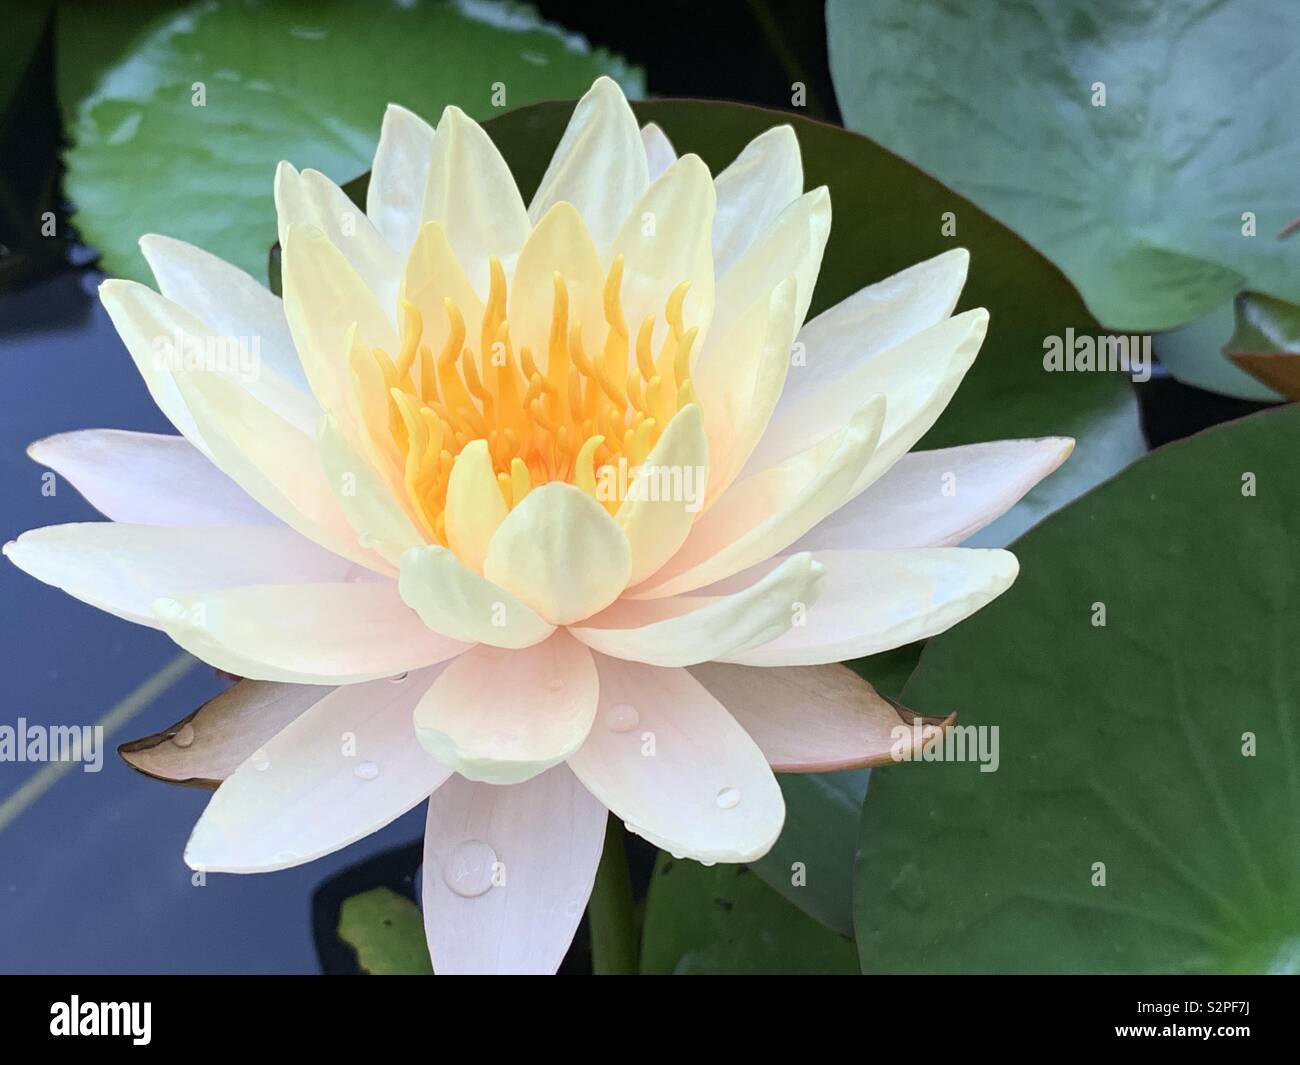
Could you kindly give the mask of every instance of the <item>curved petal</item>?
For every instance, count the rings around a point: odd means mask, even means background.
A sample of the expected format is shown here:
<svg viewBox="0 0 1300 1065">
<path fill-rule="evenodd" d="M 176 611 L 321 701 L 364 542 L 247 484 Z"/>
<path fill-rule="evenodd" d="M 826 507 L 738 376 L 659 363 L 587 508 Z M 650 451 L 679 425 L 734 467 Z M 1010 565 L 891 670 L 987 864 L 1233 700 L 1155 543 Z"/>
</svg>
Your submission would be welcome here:
<svg viewBox="0 0 1300 1065">
<path fill-rule="evenodd" d="M 679 159 L 648 187 L 629 212 L 612 243 L 606 259 L 610 262 L 620 254 L 625 258 L 621 292 L 623 312 L 633 337 L 646 316 L 655 316 L 653 341 L 657 348 L 668 331 L 663 314 L 670 294 L 683 282 L 690 282 L 682 308 L 686 328 L 698 327 L 702 336 L 708 330 L 714 307 L 714 273 L 710 235 L 715 208 L 715 194 L 711 175 L 700 157 L 690 154 Z"/>
<path fill-rule="evenodd" d="M 881 551 L 823 551 L 812 556 L 827 569 L 823 594 L 808 609 L 805 621 L 770 642 L 718 656 L 720 660 L 758 666 L 791 666 L 838 662 L 886 651 L 938 634 L 977 611 L 1010 587 L 1019 571 L 1016 557 L 1007 551 L 952 548 Z"/>
<path fill-rule="evenodd" d="M 191 528 L 137 525 L 114 522 L 92 522 L 49 526 L 28 531 L 4 546 L 4 555 L 25 572 L 97 608 L 136 623 L 159 627 L 152 606 L 158 598 L 290 581 L 343 581 L 358 572 L 358 566 L 313 544 L 285 526 Z"/>
<path fill-rule="evenodd" d="M 998 441 L 923 452 L 908 452 L 873 485 L 822 521 L 791 546 L 790 550 L 886 549 L 955 546 L 1003 514 L 1040 481 L 1060 466 L 1073 450 L 1074 442 L 1071 438 L 1050 438 Z"/>
<path fill-rule="evenodd" d="M 683 544 L 704 501 L 704 491 L 709 469 L 709 445 L 699 404 L 688 404 L 673 417 L 639 470 L 639 474 L 614 517 L 628 540 L 631 562 L 629 585 L 646 579 L 659 569 Z M 660 491 L 659 486 L 665 479 L 671 487 L 675 482 L 680 491 Z"/>
<path fill-rule="evenodd" d="M 483 567 L 484 577 L 512 593 L 553 625 L 565 625 L 588 617 L 612 603 L 626 586 L 631 565 L 630 548 L 621 529 L 599 503 L 573 485 L 553 481 L 532 490 L 507 516 L 492 538 Z"/>
<path fill-rule="evenodd" d="M 729 710 L 760 748 L 775 772 L 823 772 L 890 764 L 901 730 L 910 733 L 912 721 L 852 670 L 840 664 L 763 669 L 713 662 L 691 667 L 690 674 Z"/>
<path fill-rule="evenodd" d="M 242 339 L 255 349 L 262 364 L 305 392 L 308 386 L 285 318 L 282 301 L 243 270 L 191 244 L 165 236 L 150 234 L 140 238 L 140 248 L 154 275 L 161 294 L 205 323 L 214 333 Z"/>
<path fill-rule="evenodd" d="M 589 625 L 569 628 L 573 636 L 605 655 L 660 666 L 686 666 L 718 658 L 735 649 L 775 639 L 806 613 L 809 604 L 818 596 L 823 569 L 807 555 L 787 558 L 761 580 L 734 594 L 719 596 L 682 596 L 649 600 L 623 600 L 591 619 Z"/>
<path fill-rule="evenodd" d="M 252 679 L 321 684 L 352 684 L 394 675 L 454 658 L 469 646 L 430 631 L 401 600 L 394 581 L 363 582 L 261 585 L 157 599 L 153 607 L 158 626 L 183 648 L 220 669 Z"/>
<path fill-rule="evenodd" d="M 441 762 L 467 778 L 497 784 L 512 784 L 529 779 L 564 760 L 581 746 L 590 729 L 597 709 L 598 675 L 589 650 L 561 630 L 543 642 L 524 649 L 507 651 L 481 646 L 464 653 L 441 674 L 415 708 L 414 723 L 420 742 Z"/>
<path fill-rule="evenodd" d="M 184 437 L 106 429 L 76 431 L 49 436 L 30 445 L 27 453 L 35 461 L 54 470 L 74 486 L 91 505 L 113 521 L 144 525 L 171 526 L 218 526 L 279 525 L 279 520 L 257 503 Z"/>
<path fill-rule="evenodd" d="M 487 440 L 479 439 L 470 442 L 456 458 L 449 477 L 445 513 L 446 534 L 449 546 L 467 567 L 477 573 L 482 573 L 490 541 L 509 513 L 500 489 L 489 453 Z"/>
<path fill-rule="evenodd" d="M 427 346 L 435 357 L 441 353 L 450 335 L 452 327 L 445 301 L 451 300 L 463 318 L 469 337 L 477 336 L 481 327 L 483 305 L 451 247 L 444 228 L 440 222 L 430 221 L 421 226 L 407 259 L 401 293 L 402 298 L 410 302 L 420 314 L 422 323 L 421 346 Z"/>
<path fill-rule="evenodd" d="M 554 974 L 568 949 L 591 892 L 604 841 L 607 811 L 564 766 L 557 766 L 525 782 L 504 788 L 453 777 L 431 797 L 425 834 L 422 899 L 427 940 L 435 971 L 440 975 L 477 974 Z"/>
<path fill-rule="evenodd" d="M 669 139 L 659 126 L 653 122 L 641 127 L 641 138 L 647 161 L 647 176 L 650 181 L 657 179 L 678 157 Z"/>
<path fill-rule="evenodd" d="M 529 208 L 529 217 L 535 224 L 556 204 L 564 200 L 574 205 L 582 215 L 598 248 L 607 248 L 624 219 L 648 183 L 647 158 L 635 116 L 616 82 L 602 75 L 578 102 Z"/>
<path fill-rule="evenodd" d="M 513 649 L 528 647 L 547 638 L 555 629 L 508 592 L 468 569 L 450 550 L 437 545 L 428 545 L 410 550 L 401 560 L 399 590 L 403 599 L 430 629 L 457 640 Z"/>
<path fill-rule="evenodd" d="M 484 130 L 456 106 L 445 108 L 434 138 L 433 153 L 422 208 L 422 220 L 440 222 L 459 261 L 465 265 L 472 284 L 481 297 L 486 297 L 489 285 L 489 257 L 497 256 L 509 274 L 530 230 L 529 219 L 513 176 L 501 155 Z"/>
<path fill-rule="evenodd" d="M 782 551 L 845 501 L 856 479 L 872 458 L 886 413 L 883 397 L 875 395 L 840 432 L 791 460 L 737 482 L 697 521 L 681 550 L 653 577 L 630 593 L 637 599 L 681 594 L 713 583 Z"/>
<path fill-rule="evenodd" d="M 789 204 L 803 193 L 803 172 L 798 140 L 791 125 L 779 125 L 768 130 L 751 140 L 732 163 L 716 178 L 717 204 L 712 240 L 717 271 L 723 275 Z"/>
<path fill-rule="evenodd" d="M 578 779 L 634 833 L 677 856 L 705 862 L 738 862 L 755 860 L 769 850 L 781 831 L 785 813 L 783 798 L 762 751 L 716 699 L 684 669 L 664 669 L 597 656 L 601 712 L 585 744 L 568 762 Z"/>
<path fill-rule="evenodd" d="M 366 210 L 377 231 L 389 247 L 400 254 L 412 247 L 420 227 L 423 198 L 433 154 L 434 128 L 406 108 L 390 103 L 385 112 L 367 191 Z"/>
<path fill-rule="evenodd" d="M 279 238 L 283 248 L 290 227 L 310 227 L 319 231 L 345 258 L 390 317 L 396 315 L 396 297 L 403 260 L 383 239 L 368 216 L 332 181 L 319 171 L 308 169 L 299 173 L 288 162 L 281 162 L 277 170 L 274 189 L 278 220 Z"/>
<path fill-rule="evenodd" d="M 219 786 L 191 834 L 184 857 L 190 868 L 212 872 L 254 873 L 290 868 L 332 853 L 372 833 L 414 807 L 451 775 L 411 739 L 409 722 L 412 707 L 438 671 L 437 667 L 394 679 L 335 688 L 266 743 Z"/>
</svg>

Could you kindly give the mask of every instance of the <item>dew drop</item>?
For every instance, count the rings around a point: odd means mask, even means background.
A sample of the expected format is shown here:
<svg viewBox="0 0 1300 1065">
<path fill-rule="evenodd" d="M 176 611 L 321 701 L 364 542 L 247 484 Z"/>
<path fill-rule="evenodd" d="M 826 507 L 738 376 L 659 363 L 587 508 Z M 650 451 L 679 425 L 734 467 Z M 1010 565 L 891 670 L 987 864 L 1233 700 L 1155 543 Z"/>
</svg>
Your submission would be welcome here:
<svg viewBox="0 0 1300 1065">
<path fill-rule="evenodd" d="M 368 781 L 376 779 L 379 775 L 380 771 L 378 765 L 372 761 L 365 761 L 358 764 L 354 770 L 354 775 L 359 779 Z"/>
<path fill-rule="evenodd" d="M 191 723 L 186 723 L 172 736 L 172 743 L 176 746 L 182 748 L 187 748 L 191 746 L 195 739 L 195 731 Z"/>
<path fill-rule="evenodd" d="M 623 702 L 615 704 L 609 707 L 606 713 L 606 723 L 611 730 L 618 733 L 628 732 L 639 724 L 639 712 L 632 704 Z"/>
<path fill-rule="evenodd" d="M 443 866 L 443 878 L 449 889 L 461 897 L 470 898 L 484 895 L 492 886 L 493 870 L 498 857 L 491 846 L 480 840 L 468 840 L 456 845 Z"/>
<path fill-rule="evenodd" d="M 251 761 L 255 769 L 260 772 L 269 768 L 270 764 L 270 760 L 269 756 L 264 749 L 258 749 L 251 757 Z"/>
<path fill-rule="evenodd" d="M 716 800 L 717 806 L 721 809 L 731 809 L 736 807 L 740 801 L 741 796 L 739 790 L 733 787 L 724 787 L 717 793 Z"/>
</svg>

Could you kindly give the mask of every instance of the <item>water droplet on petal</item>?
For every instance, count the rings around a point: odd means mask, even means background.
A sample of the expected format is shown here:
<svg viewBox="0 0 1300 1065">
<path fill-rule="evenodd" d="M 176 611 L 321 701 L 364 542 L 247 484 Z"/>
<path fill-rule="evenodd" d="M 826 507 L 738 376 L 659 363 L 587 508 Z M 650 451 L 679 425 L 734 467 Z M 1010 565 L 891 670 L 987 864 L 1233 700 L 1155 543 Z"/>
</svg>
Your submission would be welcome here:
<svg viewBox="0 0 1300 1065">
<path fill-rule="evenodd" d="M 629 703 L 622 702 L 611 705 L 606 712 L 606 723 L 611 730 L 618 733 L 627 732 L 636 727 L 639 722 L 639 713 L 635 707 Z"/>
<path fill-rule="evenodd" d="M 195 731 L 191 723 L 186 723 L 173 735 L 172 742 L 176 747 L 187 748 L 191 746 L 195 739 Z"/>
<path fill-rule="evenodd" d="M 494 848 L 480 840 L 469 840 L 456 845 L 442 866 L 443 878 L 449 889 L 461 897 L 470 898 L 483 895 L 492 887 L 493 873 L 497 858 Z"/>
<path fill-rule="evenodd" d="M 258 771 L 265 771 L 270 765 L 270 757 L 264 749 L 258 749 L 250 758 L 254 768 Z"/>
<path fill-rule="evenodd" d="M 379 775 L 380 771 L 378 765 L 372 761 L 364 761 L 357 765 L 354 770 L 354 775 L 361 780 L 375 780 Z"/>
<path fill-rule="evenodd" d="M 724 787 L 717 793 L 716 800 L 717 806 L 721 809 L 731 809 L 736 807 L 740 801 L 741 796 L 739 790 L 733 787 Z"/>
</svg>

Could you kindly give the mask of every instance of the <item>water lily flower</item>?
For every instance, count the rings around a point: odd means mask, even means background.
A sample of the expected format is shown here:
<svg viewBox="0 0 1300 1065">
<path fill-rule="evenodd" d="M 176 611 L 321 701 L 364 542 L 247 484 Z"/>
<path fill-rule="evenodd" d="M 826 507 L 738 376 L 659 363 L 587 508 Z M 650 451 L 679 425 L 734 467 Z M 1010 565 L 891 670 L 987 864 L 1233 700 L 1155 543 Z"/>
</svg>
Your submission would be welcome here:
<svg viewBox="0 0 1300 1065">
<path fill-rule="evenodd" d="M 1010 552 L 953 547 L 1003 512 L 1069 454 L 1068 439 L 1013 440 L 909 454 L 952 397 L 986 335 L 985 310 L 954 314 L 969 256 L 955 249 L 866 288 L 805 324 L 832 218 L 827 189 L 805 191 L 798 142 L 788 125 L 767 130 L 715 178 L 697 155 L 679 157 L 658 127 L 641 129 L 616 83 L 601 78 L 579 104 L 529 205 L 485 130 L 451 106 L 435 128 L 395 105 L 385 115 L 363 214 L 323 174 L 282 164 L 275 178 L 284 300 L 235 267 L 179 240 L 149 235 L 140 242 L 160 288 L 107 280 L 100 296 L 154 398 L 181 436 L 102 430 L 54 435 L 30 449 L 112 520 L 33 529 L 4 550 L 26 572 L 108 612 L 160 630 L 202 660 L 245 679 L 173 734 L 152 762 L 159 775 L 219 783 L 184 852 L 194 869 L 248 873 L 291 867 L 345 847 L 428 799 L 423 902 L 431 956 L 438 972 L 555 971 L 591 893 L 609 812 L 657 847 L 704 862 L 749 862 L 774 845 L 786 812 L 774 772 L 824 771 L 887 761 L 901 714 L 840 663 L 941 633 L 1008 588 L 1018 569 Z"/>
</svg>

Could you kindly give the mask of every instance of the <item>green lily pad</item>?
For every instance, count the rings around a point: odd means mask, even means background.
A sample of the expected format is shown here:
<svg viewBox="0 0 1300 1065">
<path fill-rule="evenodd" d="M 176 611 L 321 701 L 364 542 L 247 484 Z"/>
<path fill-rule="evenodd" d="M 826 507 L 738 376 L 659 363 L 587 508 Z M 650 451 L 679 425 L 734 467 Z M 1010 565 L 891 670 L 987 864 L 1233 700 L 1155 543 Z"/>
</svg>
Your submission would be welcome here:
<svg viewBox="0 0 1300 1065">
<path fill-rule="evenodd" d="M 1033 530 L 1014 546 L 1023 570 L 1012 589 L 969 621 L 931 640 L 903 696 L 919 713 L 956 712 L 961 725 L 999 728 L 997 771 L 956 760 L 876 769 L 864 813 L 855 891 L 855 925 L 863 970 L 874 972 L 1300 972 L 1300 556 L 1299 408 L 1287 405 L 1164 447 Z"/>
<path fill-rule="evenodd" d="M 419 908 L 409 899 L 385 887 L 378 887 L 345 900 L 341 906 L 338 936 L 356 951 L 359 966 L 370 975 L 429 975 L 433 972 Z"/>
<path fill-rule="evenodd" d="M 60 85 L 72 146 L 65 155 L 67 196 L 77 205 L 76 222 L 87 241 L 100 249 L 107 273 L 148 281 L 152 277 L 136 245 L 142 233 L 157 232 L 188 240 L 260 276 L 265 268 L 266 235 L 275 231 L 271 185 L 276 165 L 283 158 L 345 181 L 369 167 L 386 104 L 401 103 L 434 122 L 445 105 L 456 104 L 478 119 L 531 100 L 581 94 L 600 73 L 616 77 L 633 96 L 642 90 L 641 72 L 542 20 L 529 7 L 422 0 L 365 5 L 343 0 L 283 0 L 271 5 L 252 5 L 234 0 L 205 0 L 161 15 L 151 3 L 133 20 L 114 5 L 72 5 L 58 30 Z"/>
<path fill-rule="evenodd" d="M 829 0 L 827 22 L 831 71 L 845 122 L 914 161 L 1020 232 L 1066 271 L 1104 325 L 1129 334 L 1172 329 L 1211 311 L 1245 287 L 1292 301 L 1300 297 L 1294 249 L 1276 238 L 1298 214 L 1294 177 L 1300 170 L 1300 140 L 1291 133 L 1295 84 L 1300 83 L 1300 9 L 1263 0 L 1035 0 L 1014 4 L 919 4 L 909 0 Z"/>
<path fill-rule="evenodd" d="M 744 866 L 724 865 L 707 868 L 693 861 L 673 859 L 661 853 L 652 878 L 646 907 L 641 964 L 642 974 L 783 974 L 848 974 L 857 972 L 852 941 L 829 930 L 787 902 Z"/>
</svg>

